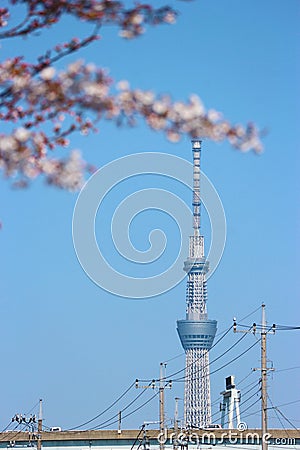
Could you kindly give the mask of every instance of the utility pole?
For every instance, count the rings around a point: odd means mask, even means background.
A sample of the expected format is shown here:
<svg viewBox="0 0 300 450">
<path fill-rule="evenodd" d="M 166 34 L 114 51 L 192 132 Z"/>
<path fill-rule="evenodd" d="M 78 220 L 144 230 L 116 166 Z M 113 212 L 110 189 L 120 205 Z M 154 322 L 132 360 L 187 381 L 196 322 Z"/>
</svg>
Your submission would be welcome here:
<svg viewBox="0 0 300 450">
<path fill-rule="evenodd" d="M 165 427 L 165 409 L 164 404 L 165 406 L 164 390 L 165 386 L 164 385 L 164 370 L 166 366 L 164 363 L 160 363 L 160 369 L 159 390 L 159 411 L 160 431 L 162 433 L 164 433 Z"/>
<path fill-rule="evenodd" d="M 141 388 L 146 389 L 150 388 L 159 390 L 159 413 L 160 435 L 161 437 L 160 442 L 160 450 L 164 450 L 163 438 L 165 431 L 165 411 L 164 390 L 167 388 L 171 389 L 172 385 L 172 380 L 166 380 L 165 373 L 166 363 L 160 363 L 160 374 L 158 386 L 156 383 L 156 380 L 152 380 L 151 384 L 144 386 L 139 386 L 139 381 L 140 380 L 136 379 L 136 388 Z"/>
<path fill-rule="evenodd" d="M 262 415 L 261 419 L 262 425 L 262 436 L 266 436 L 267 430 L 267 362 L 266 351 L 267 353 L 266 344 L 267 340 L 266 339 L 267 335 L 266 334 L 266 327 L 265 310 L 265 306 L 263 303 L 262 308 L 262 321 L 261 344 L 261 379 L 262 401 Z M 262 450 L 267 450 L 267 443 L 264 438 L 262 441 Z"/>
<path fill-rule="evenodd" d="M 37 443 L 37 450 L 41 450 L 42 446 L 42 420 L 43 422 L 42 415 L 42 399 L 40 399 L 39 402 L 39 409 L 38 426 Z"/>
<path fill-rule="evenodd" d="M 175 435 L 173 449 L 176 450 L 178 449 L 178 403 L 179 399 L 177 396 L 175 399 L 175 405 L 174 422 L 174 433 Z"/>
<path fill-rule="evenodd" d="M 118 434 L 121 434 L 121 427 L 122 415 L 122 411 L 119 411 L 118 414 Z"/>
<path fill-rule="evenodd" d="M 268 450 L 268 443 L 265 438 L 267 434 L 267 407 L 267 374 L 268 370 L 274 370 L 274 368 L 267 368 L 267 335 L 271 332 L 267 330 L 266 324 L 265 309 L 265 304 L 262 304 L 262 317 L 261 340 L 261 368 L 255 368 L 254 370 L 261 370 L 261 413 L 262 435 L 262 450 Z M 274 335 L 276 326 L 273 324 L 271 331 Z"/>
<path fill-rule="evenodd" d="M 265 309 L 265 305 L 266 304 L 262 303 L 262 323 L 260 328 L 261 342 L 261 367 L 252 369 L 255 371 L 257 370 L 261 371 L 261 431 L 262 429 L 261 438 L 261 446 L 262 450 L 268 450 L 268 443 L 266 439 L 268 427 L 267 418 L 267 372 L 275 369 L 271 367 L 267 367 L 267 334 L 275 334 L 276 325 L 274 323 L 271 328 L 267 329 L 266 320 Z M 252 327 L 248 330 L 237 330 L 237 324 L 234 318 L 234 323 L 233 328 L 234 332 L 252 333 L 255 334 L 257 330 L 257 324 L 253 323 Z"/>
</svg>

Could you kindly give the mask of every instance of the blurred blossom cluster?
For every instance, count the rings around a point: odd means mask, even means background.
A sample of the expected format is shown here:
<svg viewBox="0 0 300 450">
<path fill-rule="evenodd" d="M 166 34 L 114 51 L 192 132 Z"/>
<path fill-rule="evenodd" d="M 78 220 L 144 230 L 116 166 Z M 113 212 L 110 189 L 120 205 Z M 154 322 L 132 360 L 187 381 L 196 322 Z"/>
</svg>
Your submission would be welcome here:
<svg viewBox="0 0 300 450">
<path fill-rule="evenodd" d="M 246 126 L 234 126 L 222 118 L 221 114 L 214 110 L 206 110 L 197 95 L 191 95 L 187 102 L 175 102 L 168 96 L 130 88 L 128 81 L 120 81 L 115 85 L 105 70 L 80 60 L 74 61 L 64 70 L 58 71 L 55 66 L 56 62 L 99 39 L 98 33 L 99 27 L 105 24 L 113 24 L 120 28 L 119 34 L 124 38 L 134 38 L 144 33 L 146 25 L 154 25 L 175 22 L 176 12 L 169 6 L 155 8 L 148 4 L 138 4 L 129 10 L 121 1 L 104 0 L 10 0 L 10 8 L 23 3 L 25 14 L 19 24 L 10 27 L 10 18 L 13 12 L 5 8 L 0 8 L 0 39 L 24 37 L 44 28 L 48 28 L 60 20 L 64 14 L 70 14 L 93 25 L 93 30 L 90 35 L 82 39 L 74 38 L 67 42 L 58 44 L 39 57 L 35 63 L 26 62 L 22 56 L 16 56 L 0 63 L 0 120 L 5 122 L 11 133 L 0 134 L 0 166 L 7 177 L 14 177 L 16 185 L 23 186 L 31 179 L 43 174 L 48 183 L 65 189 L 76 190 L 82 186 L 85 172 L 93 169 L 82 160 L 78 151 L 71 151 L 67 158 L 54 157 L 53 151 L 59 147 L 69 147 L 69 136 L 76 131 L 86 136 L 92 131 L 97 131 L 96 124 L 99 120 L 110 120 L 119 125 L 136 125 L 141 118 L 151 129 L 163 132 L 170 141 L 177 142 L 183 134 L 193 137 L 205 137 L 218 141 L 226 139 L 235 147 L 243 151 L 253 150 L 259 153 L 262 149 L 258 131 L 253 124 Z"/>
</svg>

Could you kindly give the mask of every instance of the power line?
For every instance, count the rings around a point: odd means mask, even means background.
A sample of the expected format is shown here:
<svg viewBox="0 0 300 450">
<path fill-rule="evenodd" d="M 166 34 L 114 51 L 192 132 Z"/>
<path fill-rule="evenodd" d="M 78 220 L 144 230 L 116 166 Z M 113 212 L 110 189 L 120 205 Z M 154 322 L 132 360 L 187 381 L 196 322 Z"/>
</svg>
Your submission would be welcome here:
<svg viewBox="0 0 300 450">
<path fill-rule="evenodd" d="M 261 397 L 258 398 L 258 399 L 249 406 L 243 411 L 242 412 L 241 414 L 243 414 L 256 404 L 261 400 Z M 254 413 L 246 414 L 248 415 L 243 415 L 243 418 L 252 416 L 252 415 L 256 414 L 262 410 L 259 410 Z"/>
<path fill-rule="evenodd" d="M 254 394 L 250 395 L 247 399 L 242 401 L 241 403 L 241 407 L 243 408 L 246 403 L 257 395 L 260 391 L 260 389 L 258 389 Z M 253 403 L 245 409 L 241 409 L 240 416 L 246 417 L 242 415 L 247 411 L 253 406 L 260 400 L 260 396 L 258 399 L 256 399 L 254 403 Z M 255 384 L 251 389 L 246 392 L 249 393 L 255 387 L 257 387 Z M 232 420 L 236 420 L 237 418 L 237 414 L 236 413 Z M 230 422 L 228 421 L 224 424 L 228 424 Z"/>
<path fill-rule="evenodd" d="M 111 422 L 110 421 L 119 416 L 119 412 L 118 412 L 111 417 L 105 421 L 94 427 L 89 429 L 98 429 L 98 428 L 103 426 L 104 425 L 111 425 L 107 423 Z M 144 394 L 145 390 L 142 390 L 126 407 L 122 409 L 122 412 L 126 411 L 130 406 L 134 403 Z M 118 420 L 113 422 L 114 423 L 118 422 Z M 127 416 L 123 416 L 124 419 Z M 150 382 L 149 385 L 150 387 Z"/>
<path fill-rule="evenodd" d="M 111 417 L 105 421 L 96 426 L 90 429 L 98 429 L 98 428 L 108 424 L 109 422 L 119 416 L 119 412 L 118 412 Z M 143 395 L 144 391 L 143 391 L 133 399 L 122 411 L 126 410 L 129 407 L 137 400 Z M 118 420 L 116 421 L 114 421 L 114 423 L 118 422 Z"/>
<path fill-rule="evenodd" d="M 296 330 L 300 329 L 300 326 L 283 325 L 277 325 L 276 323 L 276 330 L 279 329 L 281 331 L 283 331 L 288 330 L 286 331 L 292 330 Z"/>
<path fill-rule="evenodd" d="M 250 417 L 250 416 L 255 414 L 256 413 L 252 413 L 245 415 L 244 414 L 245 412 L 249 410 L 256 404 L 260 401 L 261 398 L 259 396 L 259 398 L 254 401 L 254 402 L 241 412 L 241 414 L 240 414 L 243 418 L 244 419 L 246 417 Z M 249 400 L 255 396 L 259 391 L 256 391 L 258 392 L 247 399 Z M 236 414 L 233 418 L 234 421 L 237 417 Z M 224 424 L 228 424 L 229 423 L 228 421 Z"/>
<path fill-rule="evenodd" d="M 3 431 L 4 433 L 11 424 L 11 420 L 6 427 L 2 430 L 2 433 Z"/>
<path fill-rule="evenodd" d="M 260 310 L 261 306 L 261 305 L 258 307 L 252 312 L 247 315 L 241 319 L 240 319 L 241 321 L 245 320 L 255 313 Z"/>
<path fill-rule="evenodd" d="M 24 424 L 23 428 L 22 429 L 17 431 L 13 436 L 9 436 L 10 438 L 10 440 L 12 440 L 19 434 L 24 431 L 24 430 L 28 425 L 29 424 Z M 5 436 L 1 439 L 0 440 L 1 441 L 6 440 L 6 436 Z M 17 430 L 15 429 L 21 424 L 17 424 L 14 429 L 13 431 Z"/>
<path fill-rule="evenodd" d="M 137 442 L 141 434 L 144 431 L 145 425 L 144 423 L 141 427 L 141 428 L 135 440 L 132 445 L 130 450 L 134 450 L 133 449 Z"/>
<path fill-rule="evenodd" d="M 215 337 L 217 337 L 221 335 L 222 334 L 221 338 L 216 341 L 211 348 L 211 349 L 215 347 L 230 331 L 232 328 L 232 324 L 230 327 L 223 330 L 218 333 Z M 181 353 L 163 362 L 166 363 L 167 363 L 179 358 L 180 357 L 186 354 L 184 353 L 186 352 L 181 352 Z M 253 311 L 245 316 L 241 319 L 240 320 L 242 321 L 246 319 L 255 313 L 260 309 L 260 306 Z M 187 368 L 185 367 L 179 371 L 172 374 L 168 375 L 168 378 L 172 377 L 185 370 Z M 145 382 L 149 381 L 148 379 L 146 380 L 140 380 L 141 382 Z M 157 381 L 159 380 L 154 380 Z"/>
<path fill-rule="evenodd" d="M 242 395 L 241 394 L 241 398 L 243 399 L 244 395 L 245 396 L 254 389 L 257 385 L 257 381 L 256 381 L 253 383 L 251 384 L 255 384 Z M 248 400 L 243 400 L 240 402 L 242 403 L 246 403 L 244 402 Z"/>
<path fill-rule="evenodd" d="M 13 432 L 18 428 L 20 424 L 17 423 L 12 431 Z M 19 429 L 15 435 L 16 435 L 20 432 Z M 0 440 L 1 441 L 5 440 L 5 436 L 3 440 L 3 438 L 1 439 Z M 11 422 L 10 423 L 11 425 Z M 7 427 L 6 428 L 7 430 Z"/>
<path fill-rule="evenodd" d="M 128 417 L 144 407 L 147 404 L 151 401 L 157 396 L 159 392 L 157 392 L 146 401 L 141 405 L 134 410 L 126 414 L 123 418 L 124 419 Z M 95 429 L 99 429 L 103 428 L 103 425 L 109 426 L 114 424 L 118 422 L 118 420 L 116 420 L 114 421 L 109 423 L 105 423 L 109 421 L 107 421 L 101 424 L 94 428 Z M 144 389 L 141 394 L 139 396 L 146 391 Z"/>
<path fill-rule="evenodd" d="M 116 400 L 104 410 L 95 416 L 91 419 L 75 427 L 69 428 L 69 430 L 75 430 L 92 422 L 104 414 L 119 402 L 132 388 L 135 384 L 135 380 Z"/>
<path fill-rule="evenodd" d="M 281 425 L 285 431 L 288 438 L 290 437 L 288 431 L 284 425 L 284 424 L 278 414 L 278 411 L 281 415 L 282 414 L 278 408 L 279 407 L 274 407 L 273 403 L 270 397 L 268 396 L 269 399 L 272 406 L 279 421 Z M 291 423 L 286 417 L 285 419 L 290 423 Z M 296 427 L 295 428 L 293 424 L 291 425 L 298 431 Z M 296 448 L 295 445 L 294 448 Z"/>
<path fill-rule="evenodd" d="M 241 406 L 242 406 L 250 400 L 261 391 L 260 390 L 259 388 L 255 393 L 251 395 L 247 398 L 244 401 L 244 398 L 241 402 Z M 258 386 L 254 385 L 252 388 L 247 391 L 244 395 L 247 395 L 250 391 L 254 390 L 252 389 Z M 219 412 L 221 411 L 216 411 L 212 416 L 214 417 L 221 413 Z M 237 415 L 236 414 L 233 418 L 234 421 L 237 417 Z M 228 424 L 230 422 L 228 421 L 224 424 Z M 242 410 L 241 414 L 241 416 L 243 412 Z"/>
<path fill-rule="evenodd" d="M 237 356 L 218 368 L 213 371 L 210 372 L 210 376 L 211 375 L 217 372 L 225 367 L 229 365 L 233 362 L 240 358 L 240 357 L 244 355 L 249 351 L 256 345 L 260 342 L 260 339 L 256 341 L 253 344 Z M 184 381 L 184 378 L 186 377 L 182 377 L 177 379 L 171 380 L 175 382 L 178 381 Z M 243 335 L 241 339 L 238 341 L 236 342 L 238 342 L 246 335 Z M 213 360 L 212 362 L 214 362 Z"/>
<path fill-rule="evenodd" d="M 190 365 L 185 365 L 185 367 L 165 377 L 164 376 L 164 380 L 169 379 L 176 375 L 183 372 L 189 367 L 194 364 L 188 364 Z M 215 347 L 230 331 L 232 328 L 232 326 L 229 327 L 219 339 L 215 342 L 211 348 L 211 349 Z M 138 381 L 144 382 L 148 382 L 151 380 L 147 379 L 144 379 L 146 380 L 140 380 Z M 150 381 L 156 381 L 160 381 L 157 379 L 155 379 Z M 198 361 L 202 358 L 200 357 L 195 361 Z M 211 364 L 213 362 L 212 360 Z"/>
<path fill-rule="evenodd" d="M 279 373 L 280 372 L 292 370 L 299 369 L 300 367 L 300 366 L 296 366 L 292 367 L 283 369 L 276 370 L 275 374 L 276 373 Z"/>
<path fill-rule="evenodd" d="M 251 372 L 250 372 L 240 381 L 235 383 L 238 385 L 239 387 L 247 378 L 251 376 L 254 372 L 252 369 Z"/>
<path fill-rule="evenodd" d="M 272 328 L 277 331 L 287 331 L 296 330 L 300 329 L 300 326 L 289 326 L 273 324 L 271 328 Z M 262 324 L 255 324 L 255 328 L 258 330 L 262 330 L 264 329 L 264 325 Z M 247 325 L 240 323 L 236 323 L 237 326 L 244 328 L 248 328 L 248 325 Z"/>
<path fill-rule="evenodd" d="M 240 382 L 236 383 L 240 388 L 241 385 L 246 379 L 254 373 L 254 372 L 252 369 Z M 223 398 L 222 395 L 219 395 L 211 404 L 211 406 L 213 406 L 221 402 L 222 398 Z M 244 387 L 243 389 L 246 389 L 256 383 L 257 383 L 257 380 L 255 380 Z M 243 395 L 246 395 L 248 393 L 243 393 Z"/>
<path fill-rule="evenodd" d="M 219 397 L 211 403 L 211 407 L 212 406 L 220 402 L 223 398 L 222 394 L 221 396 L 220 394 Z M 256 384 L 257 384 L 258 381 L 256 380 L 250 383 L 246 386 L 245 385 L 244 389 L 248 389 L 248 387 L 252 386 Z M 247 391 L 246 392 L 241 395 L 244 396 L 248 394 L 249 390 Z M 238 386 L 240 387 L 241 382 L 240 384 L 239 382 Z"/>
<path fill-rule="evenodd" d="M 185 355 L 185 352 L 181 352 L 181 353 L 169 359 L 164 361 L 164 363 L 168 363 L 176 359 L 177 359 L 182 356 Z"/>
<path fill-rule="evenodd" d="M 240 319 L 241 321 L 245 320 L 252 315 L 257 312 L 260 308 L 259 306 L 258 308 L 257 308 L 253 311 L 242 318 Z M 228 329 L 220 331 L 218 334 L 217 333 L 215 337 L 217 337 L 223 333 L 223 332 L 227 330 Z"/>
<path fill-rule="evenodd" d="M 210 367 L 211 365 L 212 364 L 222 357 L 235 347 L 244 337 L 243 335 L 242 337 L 220 355 L 211 361 L 204 367 Z M 172 381 L 180 381 L 185 379 L 185 376 L 184 376 L 174 380 Z M 226 333 L 222 338 L 229 332 L 232 327 L 226 331 Z M 177 372 L 178 373 L 179 373 L 183 372 L 186 368 L 183 369 Z M 198 370 L 199 371 L 195 371 L 195 375 L 200 371 Z M 220 337 L 219 341 L 216 342 L 216 345 L 221 339 Z M 199 361 L 202 358 L 198 358 Z M 173 373 L 171 376 L 174 375 Z M 187 365 L 186 367 L 188 367 Z"/>
<path fill-rule="evenodd" d="M 160 392 L 157 392 L 146 401 L 141 405 L 134 410 L 128 413 L 124 416 L 123 417 L 123 418 L 127 418 L 128 417 L 136 412 L 141 409 L 153 400 L 159 393 Z"/>
<path fill-rule="evenodd" d="M 240 414 L 243 418 L 248 416 L 247 414 L 245 417 L 244 413 L 252 408 L 256 403 L 260 401 L 261 398 L 259 396 L 253 403 L 243 410 L 241 410 Z M 247 399 L 244 403 L 248 402 L 250 400 L 256 396 L 260 391 L 259 389 L 258 391 Z M 233 420 L 236 420 L 237 416 L 236 414 L 233 418 Z M 225 423 L 227 424 L 230 422 L 228 421 Z"/>
<path fill-rule="evenodd" d="M 278 407 L 273 408 L 275 409 L 275 413 L 277 411 L 295 430 L 299 431 L 299 428 L 296 427 L 282 412 Z"/>
<path fill-rule="evenodd" d="M 211 350 L 229 333 L 233 327 L 233 325 L 231 325 L 228 329 L 224 330 L 223 334 L 222 335 L 212 346 L 210 350 Z M 222 354 L 213 360 L 209 363 L 209 366 L 227 353 L 239 343 L 242 339 L 242 338 L 236 342 L 228 349 Z M 185 370 L 190 366 L 186 364 L 184 368 L 172 373 L 163 379 L 169 378 L 169 379 L 185 371 Z M 240 320 L 244 320 L 255 313 L 261 308 L 259 307 L 253 311 L 245 316 Z M 170 361 L 177 358 L 183 354 L 182 352 L 181 354 L 174 357 L 169 360 Z M 149 379 L 138 380 L 144 382 L 149 382 L 150 380 Z M 154 379 L 156 380 L 152 380 L 150 381 L 160 381 L 156 379 Z M 197 359 L 200 361 L 201 357 Z M 173 380 L 176 381 L 178 380 Z"/>
<path fill-rule="evenodd" d="M 232 328 L 232 326 L 226 330 L 223 334 L 213 345 L 210 350 L 214 348 L 230 331 Z M 216 358 L 207 365 L 209 365 L 211 364 L 222 357 L 225 354 L 233 348 L 233 346 L 231 346 L 231 347 L 218 357 Z M 169 378 L 182 372 L 185 371 L 188 366 L 186 366 L 186 367 L 177 372 L 170 375 Z M 201 358 L 200 356 L 195 362 L 199 361 Z M 193 365 L 195 363 L 193 363 L 189 365 Z"/>
<path fill-rule="evenodd" d="M 300 402 L 300 398 L 299 400 L 297 400 L 286 403 L 278 405 L 276 406 L 279 407 L 290 405 L 293 404 L 298 403 Z M 270 407 L 269 409 L 271 409 Z"/>
<path fill-rule="evenodd" d="M 39 404 L 39 400 L 30 410 L 25 413 L 25 417 L 26 416 L 32 412 Z M 3 432 L 5 432 L 10 425 L 11 425 L 12 421 L 12 419 L 8 424 L 2 431 Z M 15 431 L 18 427 L 20 424 L 17 423 L 13 430 L 11 431 Z M 23 428 L 21 429 L 23 430 L 17 431 L 16 436 L 19 432 L 23 431 L 27 424 L 25 424 Z M 1 442 L 4 439 L 0 439 Z"/>
</svg>

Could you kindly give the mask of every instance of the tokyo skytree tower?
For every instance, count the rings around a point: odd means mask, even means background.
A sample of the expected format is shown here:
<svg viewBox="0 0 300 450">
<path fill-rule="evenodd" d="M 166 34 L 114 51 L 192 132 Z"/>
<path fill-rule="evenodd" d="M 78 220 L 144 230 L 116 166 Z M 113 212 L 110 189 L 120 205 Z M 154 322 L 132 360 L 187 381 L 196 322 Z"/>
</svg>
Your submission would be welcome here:
<svg viewBox="0 0 300 450">
<path fill-rule="evenodd" d="M 210 373 L 209 368 L 209 351 L 212 346 L 217 327 L 217 321 L 208 319 L 206 301 L 207 303 L 207 288 L 206 275 L 209 269 L 209 264 L 204 255 L 204 238 L 200 233 L 200 165 L 201 139 L 192 139 L 193 161 L 193 234 L 189 239 L 189 255 L 184 264 L 184 269 L 188 274 L 186 294 L 186 320 L 177 320 L 177 330 L 186 355 L 184 406 L 184 420 L 186 428 L 207 428 L 211 423 Z"/>
</svg>

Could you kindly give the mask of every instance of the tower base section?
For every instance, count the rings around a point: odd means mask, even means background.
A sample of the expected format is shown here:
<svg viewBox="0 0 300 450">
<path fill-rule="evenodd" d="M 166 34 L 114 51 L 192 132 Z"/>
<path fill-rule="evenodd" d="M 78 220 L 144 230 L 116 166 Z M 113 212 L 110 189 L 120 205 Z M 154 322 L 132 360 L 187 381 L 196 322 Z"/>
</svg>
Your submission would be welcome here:
<svg viewBox="0 0 300 450">
<path fill-rule="evenodd" d="M 211 423 L 210 385 L 209 368 L 209 357 L 208 350 L 201 349 L 190 349 L 186 351 L 186 363 L 185 384 L 184 407 L 184 419 L 186 428 L 207 428 Z"/>
</svg>

